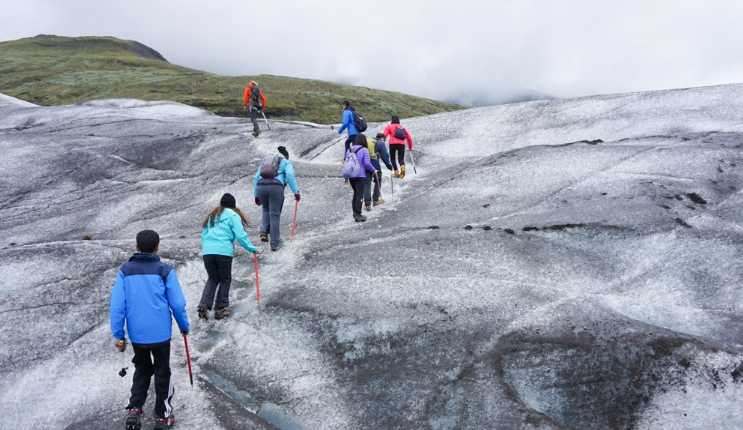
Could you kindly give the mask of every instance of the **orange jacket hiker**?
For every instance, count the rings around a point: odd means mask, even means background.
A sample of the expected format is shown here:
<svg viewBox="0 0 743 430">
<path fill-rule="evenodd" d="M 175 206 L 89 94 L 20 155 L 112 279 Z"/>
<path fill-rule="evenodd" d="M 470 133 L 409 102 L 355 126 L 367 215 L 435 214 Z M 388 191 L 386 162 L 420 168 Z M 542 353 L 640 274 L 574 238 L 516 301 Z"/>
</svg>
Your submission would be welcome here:
<svg viewBox="0 0 743 430">
<path fill-rule="evenodd" d="M 252 87 L 256 86 L 256 84 L 252 82 L 245 88 L 244 95 L 244 107 L 248 107 L 247 106 L 250 100 L 250 92 Z M 261 90 L 260 94 L 261 104 L 261 105 L 265 111 L 266 105 L 266 100 Z"/>
</svg>

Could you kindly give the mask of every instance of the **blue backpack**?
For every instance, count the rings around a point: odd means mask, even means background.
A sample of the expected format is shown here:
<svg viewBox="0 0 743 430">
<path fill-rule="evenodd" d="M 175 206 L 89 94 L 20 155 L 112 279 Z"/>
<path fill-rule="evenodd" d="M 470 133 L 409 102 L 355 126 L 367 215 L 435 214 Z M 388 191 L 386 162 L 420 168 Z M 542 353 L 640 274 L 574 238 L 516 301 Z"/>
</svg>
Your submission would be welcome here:
<svg viewBox="0 0 743 430">
<path fill-rule="evenodd" d="M 358 150 L 351 148 L 344 162 L 342 170 L 343 176 L 344 179 L 348 179 L 357 178 L 359 175 L 361 170 L 361 166 L 357 157 L 356 152 Z"/>
</svg>

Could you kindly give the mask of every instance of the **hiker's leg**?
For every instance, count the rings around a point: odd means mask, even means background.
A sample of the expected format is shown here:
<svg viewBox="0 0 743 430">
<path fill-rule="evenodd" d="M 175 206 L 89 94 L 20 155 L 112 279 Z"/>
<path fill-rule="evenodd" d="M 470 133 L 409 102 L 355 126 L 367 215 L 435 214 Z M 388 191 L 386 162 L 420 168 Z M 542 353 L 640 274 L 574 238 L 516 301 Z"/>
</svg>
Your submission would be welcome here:
<svg viewBox="0 0 743 430">
<path fill-rule="evenodd" d="M 171 402 L 174 392 L 174 388 L 169 364 L 170 354 L 170 342 L 168 341 L 162 345 L 151 349 L 152 356 L 154 361 L 155 391 L 156 396 L 155 409 L 155 416 L 159 418 L 166 418 L 170 416 L 172 412 Z"/>
<path fill-rule="evenodd" d="M 267 185 L 258 185 L 256 188 L 256 193 L 261 203 L 262 210 L 262 214 L 260 230 L 260 234 L 269 234 L 270 230 L 270 218 L 269 214 L 270 208 L 270 200 L 269 196 L 270 192 L 270 188 L 275 186 Z"/>
<path fill-rule="evenodd" d="M 372 194 L 371 190 L 372 180 L 371 182 L 372 177 L 372 173 L 368 171 L 366 171 L 366 179 L 364 187 L 364 196 L 363 198 L 365 207 L 366 206 L 371 206 Z"/>
<path fill-rule="evenodd" d="M 220 281 L 218 266 L 216 259 L 217 255 L 208 254 L 203 256 L 204 266 L 208 274 L 208 278 L 202 292 L 201 303 L 205 303 L 211 310 L 213 308 L 215 295 Z"/>
<path fill-rule="evenodd" d="M 396 155 L 398 148 L 401 145 L 395 145 L 391 144 L 389 145 L 390 155 L 390 160 L 392 164 L 393 168 L 393 170 L 397 171 L 398 170 L 398 166 L 396 162 Z"/>
<path fill-rule="evenodd" d="M 220 282 L 214 307 L 216 309 L 221 309 L 229 306 L 229 294 L 231 283 L 231 270 L 233 257 L 218 255 L 214 256 L 219 276 Z"/>
</svg>

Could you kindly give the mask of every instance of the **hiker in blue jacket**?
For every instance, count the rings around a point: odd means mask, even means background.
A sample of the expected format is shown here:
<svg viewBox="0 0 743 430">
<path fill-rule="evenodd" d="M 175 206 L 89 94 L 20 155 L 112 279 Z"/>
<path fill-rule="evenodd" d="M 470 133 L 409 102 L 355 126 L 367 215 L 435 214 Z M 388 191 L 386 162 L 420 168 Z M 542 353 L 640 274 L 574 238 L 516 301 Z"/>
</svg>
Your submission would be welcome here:
<svg viewBox="0 0 743 430">
<path fill-rule="evenodd" d="M 342 134 L 343 131 L 347 129 L 348 137 L 344 144 L 345 153 L 347 153 L 350 147 L 351 143 L 355 142 L 356 137 L 359 133 L 355 125 L 354 116 L 354 109 L 351 105 L 349 101 L 343 101 L 341 106 L 343 110 L 342 126 L 338 130 L 338 134 Z"/>
<path fill-rule="evenodd" d="M 143 230 L 136 235 L 136 251 L 126 263 L 119 269 L 110 298 L 110 327 L 115 339 L 115 346 L 122 354 L 126 348 L 125 325 L 134 351 L 133 363 L 135 367 L 126 422 L 127 428 L 138 428 L 151 379 L 154 374 L 156 399 L 155 403 L 156 429 L 169 427 L 174 421 L 171 404 L 174 391 L 169 363 L 172 328 L 172 317 L 174 317 L 182 334 L 187 336 L 189 329 L 189 322 L 186 311 L 186 301 L 176 274 L 172 267 L 161 262 L 157 254 L 159 247 L 159 234 L 151 230 Z"/>
<path fill-rule="evenodd" d="M 263 207 L 260 233 L 262 242 L 268 242 L 270 237 L 270 245 L 272 252 L 281 249 L 284 245 L 280 235 L 280 218 L 284 201 L 284 189 L 288 183 L 294 195 L 295 200 L 299 201 L 301 196 L 297 185 L 293 166 L 289 159 L 288 150 L 283 146 L 278 146 L 278 154 L 269 154 L 265 156 L 254 177 L 254 190 L 255 204 Z"/>
<path fill-rule="evenodd" d="M 368 219 L 361 214 L 364 192 L 368 171 L 373 175 L 377 173 L 375 167 L 371 164 L 369 152 L 367 148 L 367 137 L 363 134 L 358 134 L 356 138 L 355 143 L 346 153 L 345 158 L 349 157 L 351 151 L 354 152 L 361 168 L 359 170 L 358 176 L 355 178 L 345 179 L 345 184 L 350 184 L 354 192 L 352 200 L 352 205 L 353 215 L 355 222 L 364 222 Z"/>
<path fill-rule="evenodd" d="M 367 145 L 370 156 L 370 161 L 377 171 L 375 175 L 367 171 L 366 181 L 364 193 L 364 210 L 371 211 L 372 200 L 374 206 L 380 205 L 385 202 L 381 198 L 382 177 L 380 170 L 380 159 L 391 172 L 393 169 L 385 143 L 385 137 L 383 133 L 377 133 L 376 138 L 367 138 Z"/>
<path fill-rule="evenodd" d="M 202 224 L 202 256 L 208 276 L 197 310 L 200 320 L 204 321 L 208 320 L 208 314 L 214 304 L 214 318 L 219 320 L 232 314 L 229 308 L 229 292 L 232 280 L 231 270 L 236 241 L 249 252 L 258 253 L 258 248 L 253 245 L 245 232 L 245 228 L 251 227 L 250 222 L 242 211 L 236 207 L 236 199 L 229 193 L 225 193 L 220 200 L 220 205 L 211 211 Z"/>
</svg>

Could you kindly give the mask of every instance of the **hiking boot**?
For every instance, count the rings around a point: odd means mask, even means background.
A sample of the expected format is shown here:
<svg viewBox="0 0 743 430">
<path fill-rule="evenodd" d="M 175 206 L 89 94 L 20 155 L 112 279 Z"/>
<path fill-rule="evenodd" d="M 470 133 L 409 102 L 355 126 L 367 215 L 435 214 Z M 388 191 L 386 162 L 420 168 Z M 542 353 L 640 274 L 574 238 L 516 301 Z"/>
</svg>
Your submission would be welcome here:
<svg viewBox="0 0 743 430">
<path fill-rule="evenodd" d="M 214 316 L 216 320 L 220 320 L 231 315 L 231 311 L 227 308 L 222 308 L 220 309 L 215 309 L 215 313 Z"/>
<path fill-rule="evenodd" d="M 259 130 L 255 130 L 253 133 L 254 137 L 257 138 L 261 133 L 261 131 Z"/>
<path fill-rule="evenodd" d="M 355 222 L 365 222 L 367 219 L 367 217 L 362 215 L 358 215 L 354 214 L 354 218 Z"/>
<path fill-rule="evenodd" d="M 400 176 L 399 172 L 398 170 L 394 170 L 393 175 L 391 175 L 395 178 L 399 178 Z"/>
<path fill-rule="evenodd" d="M 136 407 L 128 407 L 129 411 L 126 416 L 125 421 L 125 430 L 141 430 L 141 420 L 142 412 L 140 408 Z"/>
<path fill-rule="evenodd" d="M 200 303 L 197 307 L 197 312 L 200 320 L 203 321 L 208 321 L 209 307 L 208 305 L 204 303 Z"/>
<path fill-rule="evenodd" d="M 384 200 L 380 199 L 376 200 L 373 203 L 374 206 L 380 205 L 384 203 Z"/>
<path fill-rule="evenodd" d="M 400 171 L 399 177 L 400 179 L 404 178 L 406 169 L 404 165 L 402 165 Z"/>
<path fill-rule="evenodd" d="M 271 249 L 271 251 L 277 251 L 283 247 L 285 242 L 281 241 L 275 246 L 272 246 Z"/>
<path fill-rule="evenodd" d="M 268 242 L 268 234 L 261 234 L 260 237 L 261 242 Z"/>
<path fill-rule="evenodd" d="M 156 430 L 167 429 L 171 427 L 174 423 L 174 417 L 171 413 L 167 418 L 157 418 L 155 422 L 155 426 L 154 429 Z"/>
<path fill-rule="evenodd" d="M 372 209 L 370 205 L 365 205 L 364 204 L 363 209 L 367 211 L 371 211 L 371 209 Z"/>
</svg>

